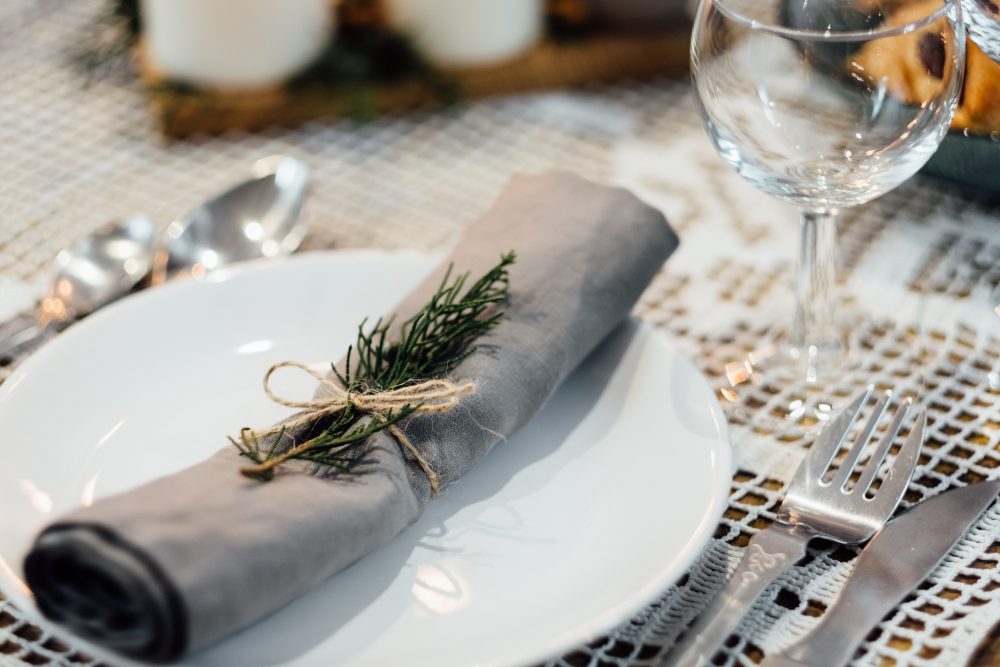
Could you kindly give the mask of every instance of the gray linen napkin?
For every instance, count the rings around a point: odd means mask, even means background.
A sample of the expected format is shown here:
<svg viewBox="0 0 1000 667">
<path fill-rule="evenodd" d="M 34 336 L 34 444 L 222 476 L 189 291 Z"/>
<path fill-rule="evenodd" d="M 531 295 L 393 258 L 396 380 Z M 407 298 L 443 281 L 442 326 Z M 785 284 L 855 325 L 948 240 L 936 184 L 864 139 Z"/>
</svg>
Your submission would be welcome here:
<svg viewBox="0 0 1000 667">
<path fill-rule="evenodd" d="M 345 476 L 303 468 L 282 472 L 266 484 L 239 476 L 238 468 L 246 463 L 231 446 L 224 448 L 203 463 L 65 515 L 42 532 L 24 563 L 27 580 L 43 613 L 97 643 L 145 660 L 168 661 L 206 646 L 277 609 L 394 537 L 419 517 L 431 494 L 427 477 L 388 433 L 373 435 L 363 472 Z M 449 413 L 411 416 L 402 427 L 440 476 L 442 487 L 462 475 L 483 458 L 498 441 L 523 427 L 580 361 L 624 318 L 678 241 L 661 215 L 624 190 L 597 185 L 567 172 L 512 179 L 493 208 L 467 230 L 449 259 L 405 299 L 396 311 L 402 319 L 419 309 L 436 289 L 448 260 L 476 277 L 495 265 L 503 251 L 517 250 L 505 318 L 451 375 L 458 380 L 474 380 L 478 388 Z"/>
</svg>

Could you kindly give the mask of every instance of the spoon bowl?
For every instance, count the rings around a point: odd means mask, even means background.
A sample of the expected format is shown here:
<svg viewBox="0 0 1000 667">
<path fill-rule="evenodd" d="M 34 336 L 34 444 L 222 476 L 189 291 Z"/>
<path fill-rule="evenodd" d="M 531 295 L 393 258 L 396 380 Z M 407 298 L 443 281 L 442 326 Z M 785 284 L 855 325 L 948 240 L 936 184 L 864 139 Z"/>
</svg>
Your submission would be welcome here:
<svg viewBox="0 0 1000 667">
<path fill-rule="evenodd" d="M 59 252 L 55 262 L 55 274 L 46 294 L 35 307 L 24 311 L 0 323 L 0 364 L 5 364 L 29 347 L 66 328 L 70 324 L 132 291 L 149 273 L 154 260 L 157 235 L 155 224 L 146 216 L 135 216 L 120 224 L 107 225 L 74 246 Z"/>
<path fill-rule="evenodd" d="M 71 248 L 62 251 L 57 255 L 55 276 L 41 305 L 42 312 L 56 319 L 81 318 L 119 298 L 133 289 L 151 270 L 157 238 L 156 226 L 149 217 L 135 216 L 120 224 L 109 224 Z"/>
<path fill-rule="evenodd" d="M 253 167 L 253 178 L 237 185 L 173 221 L 166 229 L 165 245 L 158 259 L 154 283 L 183 274 L 199 276 L 218 268 L 241 261 L 287 255 L 295 251 L 305 236 L 305 227 L 299 215 L 307 190 L 309 178 L 308 168 L 301 161 L 285 156 L 274 156 L 257 161 Z"/>
</svg>

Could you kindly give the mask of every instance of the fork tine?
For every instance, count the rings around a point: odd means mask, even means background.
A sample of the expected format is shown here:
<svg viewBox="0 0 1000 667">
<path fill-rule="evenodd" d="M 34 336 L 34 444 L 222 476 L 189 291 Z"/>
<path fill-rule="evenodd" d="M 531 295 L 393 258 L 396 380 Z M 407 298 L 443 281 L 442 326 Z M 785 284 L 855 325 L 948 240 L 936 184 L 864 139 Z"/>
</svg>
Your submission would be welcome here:
<svg viewBox="0 0 1000 667">
<path fill-rule="evenodd" d="M 886 391 L 879 400 L 872 414 L 845 457 L 832 482 L 834 488 L 843 489 L 846 485 L 854 468 L 861 456 L 867 444 L 878 425 L 887 407 L 891 392 Z"/>
<path fill-rule="evenodd" d="M 897 506 L 908 486 L 919 457 L 926 427 L 926 410 L 922 407 L 909 435 L 900 450 L 884 481 L 874 495 L 875 509 L 886 517 L 890 516 Z"/>
<path fill-rule="evenodd" d="M 800 467 L 793 484 L 800 482 L 812 482 L 821 478 L 829 466 L 864 404 L 870 396 L 875 387 L 869 386 L 863 393 L 858 396 L 835 417 L 820 433 L 814 442 L 804 462 Z"/>
<path fill-rule="evenodd" d="M 907 398 L 898 406 L 891 425 L 882 437 L 877 448 L 869 460 L 854 490 L 865 493 L 873 482 L 894 440 L 901 428 L 903 420 L 907 414 L 913 398 Z"/>
</svg>

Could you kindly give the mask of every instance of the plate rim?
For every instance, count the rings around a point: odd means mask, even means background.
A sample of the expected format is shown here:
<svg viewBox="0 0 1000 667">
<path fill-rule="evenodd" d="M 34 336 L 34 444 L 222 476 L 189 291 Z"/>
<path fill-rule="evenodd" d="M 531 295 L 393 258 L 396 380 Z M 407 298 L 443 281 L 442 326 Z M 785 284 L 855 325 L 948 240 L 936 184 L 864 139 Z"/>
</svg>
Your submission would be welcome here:
<svg viewBox="0 0 1000 667">
<path fill-rule="evenodd" d="M 657 345 L 661 346 L 694 377 L 702 381 L 698 391 L 704 394 L 715 428 L 712 451 L 715 457 L 711 499 L 702 512 L 703 520 L 689 538 L 688 545 L 672 560 L 665 563 L 657 576 L 649 579 L 624 602 L 593 617 L 589 623 L 558 635 L 548 642 L 545 651 L 528 658 L 529 662 L 545 662 L 610 631 L 633 616 L 661 596 L 688 571 L 710 542 L 712 534 L 725 509 L 734 463 L 732 439 L 727 420 L 707 380 L 690 358 L 680 349 L 673 337 L 634 315 L 630 315 Z M 199 284 L 215 284 L 229 281 L 248 274 L 264 272 L 290 264 L 324 263 L 328 261 L 376 259 L 399 257 L 427 262 L 429 267 L 446 255 L 442 252 L 426 252 L 415 249 L 350 248 L 346 249 L 324 249 L 304 252 L 282 259 L 263 259 L 239 263 L 213 272 L 202 278 L 188 278 L 147 291 L 131 294 L 74 325 L 73 330 L 98 326 L 107 318 L 124 309 L 132 308 L 135 303 L 170 298 L 172 294 L 197 289 Z M 124 665 L 146 665 L 95 644 L 50 621 L 41 614 L 19 571 L 20 566 L 0 558 L 0 589 L 24 616 L 67 644 L 78 647 L 96 659 Z M 46 360 L 45 350 L 74 334 L 72 330 L 51 340 L 21 363 L 0 387 L 0 403 L 5 401 L 21 380 Z M 504 667 L 522 664 L 494 661 L 481 664 Z"/>
</svg>

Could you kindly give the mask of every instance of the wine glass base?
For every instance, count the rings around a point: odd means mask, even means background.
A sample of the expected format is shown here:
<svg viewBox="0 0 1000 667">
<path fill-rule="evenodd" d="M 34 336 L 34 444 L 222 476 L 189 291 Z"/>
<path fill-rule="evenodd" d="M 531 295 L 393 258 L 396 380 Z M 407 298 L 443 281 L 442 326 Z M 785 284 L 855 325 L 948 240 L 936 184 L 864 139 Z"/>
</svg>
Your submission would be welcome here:
<svg viewBox="0 0 1000 667">
<path fill-rule="evenodd" d="M 767 342 L 750 352 L 725 360 L 722 381 L 719 392 L 727 407 L 727 415 L 732 422 L 748 426 L 755 431 L 793 439 L 815 434 L 836 414 L 837 410 L 866 385 L 856 385 L 853 371 L 857 370 L 859 359 L 857 342 L 852 339 L 851 328 L 844 327 L 824 343 L 805 346 L 793 344 L 787 331 L 773 331 Z"/>
</svg>

